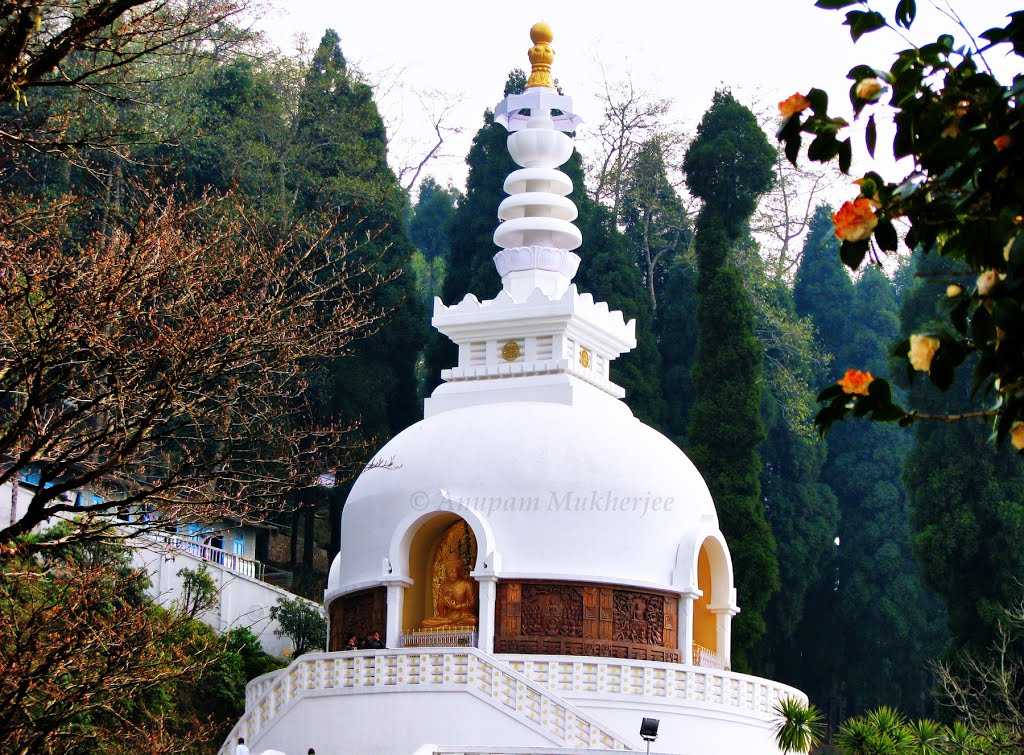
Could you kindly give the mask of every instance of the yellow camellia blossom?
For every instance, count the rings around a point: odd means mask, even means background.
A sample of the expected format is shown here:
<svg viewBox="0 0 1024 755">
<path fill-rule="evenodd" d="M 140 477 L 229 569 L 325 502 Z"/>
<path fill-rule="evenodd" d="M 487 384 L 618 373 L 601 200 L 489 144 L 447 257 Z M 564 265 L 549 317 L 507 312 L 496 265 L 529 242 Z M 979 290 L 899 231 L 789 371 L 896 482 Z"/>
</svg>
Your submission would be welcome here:
<svg viewBox="0 0 1024 755">
<path fill-rule="evenodd" d="M 984 296 L 988 296 L 999 280 L 998 275 L 995 270 L 987 270 L 980 274 L 977 279 L 977 287 L 979 295 Z"/>
<path fill-rule="evenodd" d="M 917 371 L 928 372 L 935 355 L 942 344 L 939 339 L 925 334 L 912 334 L 909 340 L 910 345 L 908 357 L 912 367 Z"/>
<path fill-rule="evenodd" d="M 872 204 L 866 197 L 860 197 L 852 201 L 845 202 L 839 210 L 833 216 L 833 220 L 836 237 L 844 241 L 855 242 L 864 240 L 870 237 L 878 223 Z"/>
<path fill-rule="evenodd" d="M 883 84 L 878 78 L 866 78 L 858 81 L 855 88 L 855 94 L 859 99 L 873 101 L 883 89 Z"/>
<path fill-rule="evenodd" d="M 946 294 L 948 298 L 954 298 L 959 297 L 963 293 L 963 289 L 960 285 L 956 284 L 949 284 L 946 290 Z"/>
<path fill-rule="evenodd" d="M 778 107 L 780 114 L 784 120 L 810 107 L 810 102 L 803 94 L 795 93 L 778 103 Z"/>
<path fill-rule="evenodd" d="M 837 383 L 846 395 L 869 395 L 869 386 L 873 382 L 874 378 L 870 372 L 853 369 L 848 369 L 843 376 Z"/>
<path fill-rule="evenodd" d="M 1011 443 L 1016 450 L 1024 450 L 1024 421 L 1018 420 L 1011 425 L 1010 434 Z"/>
</svg>

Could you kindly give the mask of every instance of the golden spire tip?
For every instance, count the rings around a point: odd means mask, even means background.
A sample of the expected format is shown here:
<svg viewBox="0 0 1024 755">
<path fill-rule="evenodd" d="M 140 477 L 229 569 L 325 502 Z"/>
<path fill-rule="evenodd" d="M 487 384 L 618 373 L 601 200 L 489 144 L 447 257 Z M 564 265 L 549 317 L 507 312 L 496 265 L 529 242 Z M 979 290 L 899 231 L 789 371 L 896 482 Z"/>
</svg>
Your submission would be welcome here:
<svg viewBox="0 0 1024 755">
<path fill-rule="evenodd" d="M 551 67 L 554 57 L 554 52 L 550 44 L 553 39 L 553 33 L 551 27 L 546 22 L 538 22 L 533 25 L 530 30 L 531 41 L 535 44 L 528 50 L 528 55 L 532 68 L 527 84 L 527 88 L 538 87 L 554 88 L 553 78 L 551 74 Z"/>
</svg>

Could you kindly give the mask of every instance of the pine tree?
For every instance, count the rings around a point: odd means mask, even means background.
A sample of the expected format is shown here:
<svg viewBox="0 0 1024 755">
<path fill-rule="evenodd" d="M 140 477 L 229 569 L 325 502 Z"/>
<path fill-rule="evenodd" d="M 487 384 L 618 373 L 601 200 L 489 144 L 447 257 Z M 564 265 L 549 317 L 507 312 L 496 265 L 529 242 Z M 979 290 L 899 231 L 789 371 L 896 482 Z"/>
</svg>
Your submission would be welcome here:
<svg viewBox="0 0 1024 755">
<path fill-rule="evenodd" d="M 362 434 L 381 443 L 419 418 L 415 366 L 425 338 L 425 315 L 416 296 L 413 275 L 402 274 L 408 268 L 413 250 L 402 229 L 406 198 L 386 161 L 386 134 L 369 86 L 359 81 L 348 69 L 335 31 L 327 30 L 314 56 L 301 91 L 295 129 L 297 163 L 288 179 L 297 198 L 296 212 L 299 217 L 322 215 L 331 219 L 340 213 L 343 221 L 342 231 L 371 235 L 372 243 L 365 246 L 363 261 L 381 275 L 401 274 L 381 291 L 377 303 L 391 314 L 382 330 L 359 344 L 353 355 L 337 361 L 333 368 L 321 376 L 319 395 L 326 418 L 360 417 Z"/>
<path fill-rule="evenodd" d="M 669 262 L 664 282 L 657 295 L 660 302 L 656 324 L 659 350 L 662 364 L 662 386 L 664 401 L 663 429 L 666 435 L 681 449 L 687 449 L 690 412 L 696 397 L 693 382 L 693 366 L 697 350 L 698 330 L 695 309 L 697 298 L 697 271 L 694 261 L 688 258 L 677 257 Z"/>
<path fill-rule="evenodd" d="M 765 387 L 762 403 L 762 415 L 768 435 L 760 450 L 763 465 L 761 485 L 769 522 L 776 540 L 782 589 L 773 596 L 766 612 L 767 630 L 759 658 L 761 667 L 769 674 L 787 676 L 798 663 L 796 632 L 806 613 L 808 595 L 826 573 L 839 518 L 837 500 L 831 489 L 821 479 L 826 450 L 806 417 L 792 418 L 793 392 L 805 393 L 799 405 L 814 400 L 809 386 L 815 383 L 818 366 L 815 349 L 801 348 L 799 335 L 807 331 L 781 332 L 772 338 L 761 337 L 767 359 Z M 775 317 L 765 322 L 759 307 L 758 332 L 799 323 L 791 291 L 781 280 L 765 280 L 762 294 Z"/>
<path fill-rule="evenodd" d="M 728 93 L 720 90 L 698 126 L 696 138 L 687 152 L 684 165 L 688 187 L 704 203 L 697 219 L 695 245 L 698 263 L 698 309 L 699 339 L 694 378 L 697 400 L 692 410 L 689 437 L 692 458 L 709 485 L 733 559 L 739 601 L 744 609 L 733 622 L 733 663 L 741 669 L 749 665 L 748 656 L 765 630 L 764 610 L 780 583 L 776 547 L 761 499 L 759 445 L 765 436 L 761 416 L 762 350 L 754 334 L 754 312 L 737 267 L 729 254 L 743 238 L 758 197 L 771 186 L 774 154 L 752 113 Z"/>
<path fill-rule="evenodd" d="M 785 675 L 822 704 L 833 721 L 881 704 L 895 705 L 915 714 L 925 713 L 928 700 L 928 663 L 942 649 L 942 613 L 933 596 L 924 589 L 912 555 L 906 492 L 900 475 L 909 440 L 905 432 L 884 424 L 862 422 L 833 428 L 828 437 L 828 454 L 822 476 L 839 501 L 840 520 L 836 532 L 838 543 L 811 596 L 797 638 L 798 658 Z M 896 338 L 899 326 L 895 286 L 877 269 L 869 269 L 855 285 L 841 262 L 828 208 L 820 207 L 814 215 L 797 276 L 793 295 L 800 313 L 812 317 L 820 343 L 834 358 L 831 365 L 818 371 L 817 383 L 835 379 L 848 367 L 864 368 L 879 376 L 887 374 L 889 344 Z"/>
<path fill-rule="evenodd" d="M 417 202 L 412 209 L 409 221 L 409 239 L 423 254 L 429 262 L 439 257 L 447 259 L 450 249 L 450 232 L 456 205 L 462 193 L 452 187 L 442 188 L 432 177 L 427 177 L 420 183 Z"/>
<path fill-rule="evenodd" d="M 362 248 L 359 262 L 382 276 L 398 275 L 378 292 L 377 303 L 390 317 L 380 330 L 358 344 L 352 353 L 311 376 L 316 408 L 326 422 L 360 420 L 360 431 L 370 446 L 377 447 L 418 419 L 417 364 L 426 336 L 426 318 L 410 269 L 413 250 L 402 228 L 408 201 L 388 165 L 386 133 L 370 88 L 349 71 L 334 30 L 326 31 L 312 60 L 301 90 L 294 125 L 295 160 L 285 179 L 295 200 L 293 220 L 342 218 L 339 230 L 370 239 Z M 331 556 L 340 543 L 340 514 L 347 487 L 339 487 L 328 494 Z M 311 569 L 314 508 L 324 499 L 318 495 L 306 510 L 303 573 Z"/>
<path fill-rule="evenodd" d="M 988 441 L 990 429 L 984 422 L 963 421 L 948 423 L 923 421 L 916 425 L 913 447 L 907 459 L 905 476 L 910 502 L 915 554 L 922 565 L 924 580 L 941 598 L 949 612 L 949 623 L 955 646 L 985 653 L 996 638 L 1004 609 L 1019 605 L 1024 596 L 1024 465 L 1007 449 L 995 449 Z M 947 316 L 936 310 L 948 282 L 957 281 L 967 288 L 969 279 L 947 259 L 921 255 L 917 261 L 917 277 L 908 294 L 901 313 L 904 336 L 927 329 L 929 323 L 942 322 Z M 952 388 L 946 393 L 939 392 L 927 380 L 916 379 L 909 393 L 911 405 L 919 410 L 939 413 L 954 412 L 977 407 L 969 392 L 972 363 L 967 363 L 959 370 Z"/>
</svg>

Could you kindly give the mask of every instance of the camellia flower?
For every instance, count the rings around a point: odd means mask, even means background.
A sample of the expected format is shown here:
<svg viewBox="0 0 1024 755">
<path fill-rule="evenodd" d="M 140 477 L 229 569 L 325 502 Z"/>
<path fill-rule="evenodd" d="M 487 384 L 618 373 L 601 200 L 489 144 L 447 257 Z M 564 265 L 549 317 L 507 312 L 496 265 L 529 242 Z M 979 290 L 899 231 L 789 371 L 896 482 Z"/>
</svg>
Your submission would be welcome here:
<svg viewBox="0 0 1024 755">
<path fill-rule="evenodd" d="M 851 368 L 847 370 L 842 378 L 837 381 L 844 394 L 853 395 L 869 395 L 869 387 L 874 379 L 873 375 L 867 371 L 863 371 Z"/>
<path fill-rule="evenodd" d="M 977 277 L 977 285 L 978 293 L 982 296 L 988 296 L 999 280 L 998 275 L 995 270 L 986 270 Z"/>
<path fill-rule="evenodd" d="M 1017 451 L 1024 450 L 1024 421 L 1018 420 L 1011 425 L 1010 434 L 1011 444 Z"/>
<path fill-rule="evenodd" d="M 941 343 L 939 339 L 929 335 L 921 334 L 912 334 L 909 340 L 910 345 L 908 358 L 913 368 L 918 371 L 929 372 L 935 353 L 939 350 Z"/>
<path fill-rule="evenodd" d="M 865 78 L 858 81 L 855 88 L 854 92 L 857 98 L 864 100 L 873 101 L 883 89 L 883 84 L 878 78 Z"/>
<path fill-rule="evenodd" d="M 795 114 L 807 109 L 810 106 L 810 102 L 803 94 L 795 93 L 778 103 L 778 109 L 783 119 L 788 119 Z"/>
<path fill-rule="evenodd" d="M 1012 141 L 1009 135 L 1004 134 L 997 137 L 992 141 L 998 152 L 1007 149 L 1011 145 Z"/>
<path fill-rule="evenodd" d="M 878 222 L 870 200 L 864 197 L 860 197 L 852 201 L 846 201 L 833 216 L 836 237 L 844 241 L 855 242 L 864 240 L 870 237 Z"/>
<path fill-rule="evenodd" d="M 946 290 L 946 294 L 948 298 L 955 298 L 959 296 L 963 293 L 963 289 L 960 285 L 956 284 L 949 284 Z"/>
</svg>

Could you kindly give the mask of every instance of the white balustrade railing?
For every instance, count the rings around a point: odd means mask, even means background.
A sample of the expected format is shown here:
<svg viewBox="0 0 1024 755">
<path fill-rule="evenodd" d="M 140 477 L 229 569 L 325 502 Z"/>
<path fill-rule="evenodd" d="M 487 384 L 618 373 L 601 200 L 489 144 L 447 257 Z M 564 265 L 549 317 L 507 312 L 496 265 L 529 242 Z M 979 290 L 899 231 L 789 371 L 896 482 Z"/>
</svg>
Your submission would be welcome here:
<svg viewBox="0 0 1024 755">
<path fill-rule="evenodd" d="M 682 702 L 714 705 L 766 719 L 774 718 L 774 704 L 783 698 L 792 697 L 806 701 L 806 696 L 794 688 L 765 679 L 713 668 L 623 659 L 562 656 L 502 655 L 498 658 L 524 676 L 561 696 L 578 701 L 583 698 L 613 695 L 648 698 L 662 702 Z"/>
<path fill-rule="evenodd" d="M 238 736 L 254 744 L 274 721 L 277 715 L 294 701 L 314 691 L 337 690 L 339 694 L 349 694 L 360 690 L 401 692 L 446 690 L 461 687 L 483 697 L 493 705 L 516 715 L 525 723 L 541 731 L 561 747 L 625 750 L 631 749 L 624 739 L 536 682 L 531 681 L 495 658 L 475 648 L 431 648 L 374 650 L 305 654 L 285 669 L 258 677 L 247 686 L 246 712 L 231 731 L 220 751 L 221 755 L 231 755 Z"/>
<path fill-rule="evenodd" d="M 692 650 L 692 659 L 694 665 L 709 668 L 724 669 L 724 664 L 720 656 L 714 651 L 701 645 L 694 643 Z"/>
<path fill-rule="evenodd" d="M 226 551 L 203 542 L 194 537 L 172 533 L 163 533 L 158 532 L 148 535 L 159 542 L 177 550 L 187 553 L 201 560 L 219 565 L 238 574 L 260 580 L 264 578 L 264 565 L 260 561 Z"/>
</svg>

